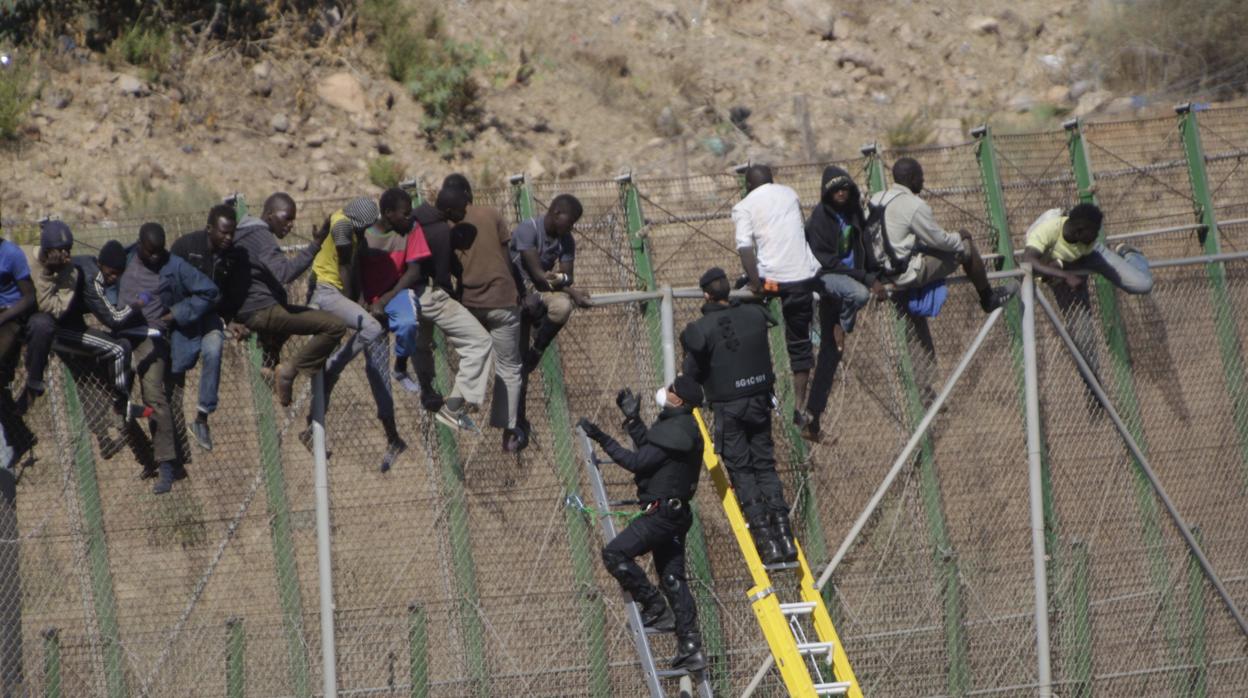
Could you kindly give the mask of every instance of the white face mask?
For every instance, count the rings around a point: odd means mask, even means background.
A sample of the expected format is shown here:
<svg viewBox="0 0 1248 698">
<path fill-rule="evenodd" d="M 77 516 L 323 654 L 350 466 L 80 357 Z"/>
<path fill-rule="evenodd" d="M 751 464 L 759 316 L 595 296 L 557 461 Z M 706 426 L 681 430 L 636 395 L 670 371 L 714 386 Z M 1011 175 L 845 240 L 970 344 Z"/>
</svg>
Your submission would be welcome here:
<svg viewBox="0 0 1248 698">
<path fill-rule="evenodd" d="M 656 391 L 655 398 L 657 405 L 661 408 L 665 408 L 667 405 L 667 387 L 661 387 Z"/>
</svg>

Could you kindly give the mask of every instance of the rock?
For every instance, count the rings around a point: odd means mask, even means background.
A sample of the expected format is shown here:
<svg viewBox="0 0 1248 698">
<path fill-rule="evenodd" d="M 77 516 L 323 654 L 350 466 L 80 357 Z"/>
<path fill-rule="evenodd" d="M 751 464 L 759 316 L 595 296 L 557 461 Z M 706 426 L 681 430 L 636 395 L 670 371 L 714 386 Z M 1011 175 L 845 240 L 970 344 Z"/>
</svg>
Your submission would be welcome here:
<svg viewBox="0 0 1248 698">
<path fill-rule="evenodd" d="M 271 78 L 272 70 L 272 65 L 267 61 L 262 61 L 252 66 L 252 73 L 258 80 L 265 81 L 269 80 Z"/>
<path fill-rule="evenodd" d="M 273 115 L 269 121 L 269 125 L 276 133 L 286 133 L 289 129 L 291 124 L 289 118 L 283 113 L 278 113 Z"/>
<path fill-rule="evenodd" d="M 273 88 L 272 82 L 268 80 L 256 80 L 252 86 L 252 92 L 257 95 L 264 97 L 268 97 L 271 95 Z"/>
<path fill-rule="evenodd" d="M 1071 89 L 1062 85 L 1050 87 L 1045 94 L 1045 100 L 1051 103 L 1060 105 L 1069 101 L 1071 97 Z"/>
<path fill-rule="evenodd" d="M 117 80 L 117 86 L 120 93 L 124 95 L 138 97 L 147 95 L 150 91 L 147 85 L 137 77 L 127 74 L 121 74 Z"/>
<path fill-rule="evenodd" d="M 976 33 L 981 34 L 998 34 L 1000 29 L 1000 23 L 996 18 L 984 16 L 977 16 L 969 18 L 966 24 L 967 28 Z"/>
<path fill-rule="evenodd" d="M 101 192 L 97 192 L 90 197 L 90 203 L 95 206 L 103 208 L 105 207 L 108 201 L 108 197 L 106 193 Z"/>
<path fill-rule="evenodd" d="M 64 109 L 72 103 L 73 95 L 69 90 L 59 89 L 52 89 L 45 93 L 44 102 L 56 109 Z"/>
<path fill-rule="evenodd" d="M 177 87 L 169 89 L 167 96 L 173 103 L 182 104 L 186 102 L 186 96 L 184 92 Z"/>
<path fill-rule="evenodd" d="M 196 152 L 195 146 L 192 144 L 183 144 L 180 149 L 184 154 L 192 154 Z"/>
<path fill-rule="evenodd" d="M 853 66 L 853 73 L 860 69 L 864 70 L 867 74 L 878 75 L 883 75 L 883 69 L 873 60 L 865 54 L 857 52 L 844 52 L 837 57 L 836 62 L 839 67 Z"/>
<path fill-rule="evenodd" d="M 331 75 L 320 81 L 317 86 L 317 93 L 320 98 L 332 106 L 352 114 L 364 115 L 369 111 L 366 102 L 366 96 L 362 85 L 355 76 L 347 72 L 340 72 Z"/>
<path fill-rule="evenodd" d="M 1033 94 L 1026 92 L 1019 92 L 1009 99 L 1007 106 L 1011 110 L 1017 112 L 1026 112 L 1032 109 L 1038 101 Z"/>
<path fill-rule="evenodd" d="M 381 155 L 389 155 L 393 154 L 393 150 L 386 142 L 382 141 L 378 141 L 375 146 L 377 152 Z"/>
<path fill-rule="evenodd" d="M 315 163 L 313 167 L 316 172 L 323 174 L 328 174 L 333 172 L 334 166 L 329 160 L 320 160 Z"/>
<path fill-rule="evenodd" d="M 547 170 L 537 158 L 534 154 L 529 160 L 524 169 L 527 174 L 534 179 L 538 179 L 547 174 Z"/>
<path fill-rule="evenodd" d="M 305 145 L 312 148 L 318 148 L 324 144 L 328 139 L 328 135 L 322 131 L 311 135 L 305 140 Z"/>
<path fill-rule="evenodd" d="M 1121 114 L 1133 112 L 1140 106 L 1137 102 L 1136 98 L 1130 97 L 1119 97 L 1112 100 L 1105 104 L 1102 111 L 1108 114 Z"/>
<path fill-rule="evenodd" d="M 561 162 L 556 169 L 556 177 L 559 179 L 566 179 L 574 177 L 579 173 L 579 166 L 574 162 Z"/>
<path fill-rule="evenodd" d="M 305 175 L 299 175 L 294 181 L 292 186 L 299 191 L 307 191 L 309 184 L 309 178 Z"/>
<path fill-rule="evenodd" d="M 671 107 L 672 106 L 665 106 L 656 118 L 655 125 L 656 132 L 665 137 L 673 137 L 680 134 L 682 128 Z"/>
<path fill-rule="evenodd" d="M 1074 117 L 1081 117 L 1092 113 L 1098 110 L 1108 102 L 1113 99 L 1112 93 L 1102 90 L 1095 90 L 1084 94 L 1079 98 L 1075 107 L 1072 113 Z"/>
<path fill-rule="evenodd" d="M 1095 88 L 1095 83 L 1091 80 L 1079 80 L 1071 85 L 1069 91 L 1069 97 L 1073 100 L 1078 100 L 1085 94 L 1091 91 Z"/>
<path fill-rule="evenodd" d="M 824 0 L 783 0 L 782 6 L 783 10 L 808 32 L 827 40 L 835 39 L 834 28 L 837 14 L 833 4 Z"/>
</svg>

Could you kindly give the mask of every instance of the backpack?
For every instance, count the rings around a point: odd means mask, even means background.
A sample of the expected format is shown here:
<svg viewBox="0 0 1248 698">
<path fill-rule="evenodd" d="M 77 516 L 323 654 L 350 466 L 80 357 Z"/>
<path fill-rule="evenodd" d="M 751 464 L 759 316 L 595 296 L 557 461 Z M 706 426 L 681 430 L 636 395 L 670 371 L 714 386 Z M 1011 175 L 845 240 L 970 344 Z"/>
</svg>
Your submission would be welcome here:
<svg viewBox="0 0 1248 698">
<path fill-rule="evenodd" d="M 882 258 L 872 245 L 877 261 L 887 276 L 893 276 L 906 270 L 912 255 L 908 254 L 904 257 L 898 257 L 888 236 L 885 223 L 885 213 L 888 206 L 896 197 L 881 204 L 868 203 L 868 215 L 864 231 L 868 240 L 879 240 L 884 254 Z"/>
</svg>

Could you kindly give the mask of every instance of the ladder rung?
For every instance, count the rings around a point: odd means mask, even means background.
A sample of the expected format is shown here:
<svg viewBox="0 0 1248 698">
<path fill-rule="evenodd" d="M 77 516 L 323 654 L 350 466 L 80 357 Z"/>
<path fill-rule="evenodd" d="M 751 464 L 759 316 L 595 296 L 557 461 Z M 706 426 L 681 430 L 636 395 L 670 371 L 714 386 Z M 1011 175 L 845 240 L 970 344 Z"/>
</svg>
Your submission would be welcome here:
<svg viewBox="0 0 1248 698">
<path fill-rule="evenodd" d="M 816 606 L 816 602 L 790 602 L 780 604 L 780 608 L 782 613 L 787 616 L 798 615 L 803 615 L 812 613 Z"/>
<path fill-rule="evenodd" d="M 656 670 L 656 675 L 660 678 L 671 678 L 682 677 L 689 674 L 688 670 L 680 669 L 665 669 L 663 670 Z"/>
<path fill-rule="evenodd" d="M 768 565 L 764 565 L 764 569 L 768 571 L 772 571 L 793 569 L 797 569 L 799 566 L 799 562 L 793 561 L 795 562 L 786 562 L 776 563 Z"/>
<path fill-rule="evenodd" d="M 805 656 L 821 654 L 826 654 L 831 655 L 834 647 L 833 643 L 829 642 L 810 642 L 806 643 L 797 643 L 799 653 Z"/>
<path fill-rule="evenodd" d="M 850 682 L 839 682 L 837 683 L 820 683 L 814 685 L 816 695 L 845 695 L 851 686 Z"/>
</svg>

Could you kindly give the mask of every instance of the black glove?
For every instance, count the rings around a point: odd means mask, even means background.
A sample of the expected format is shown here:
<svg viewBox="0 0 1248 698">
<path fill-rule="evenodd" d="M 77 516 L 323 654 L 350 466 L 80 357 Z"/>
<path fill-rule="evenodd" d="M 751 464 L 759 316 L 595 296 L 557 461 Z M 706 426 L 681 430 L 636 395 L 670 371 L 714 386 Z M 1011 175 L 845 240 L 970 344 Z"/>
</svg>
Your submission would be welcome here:
<svg viewBox="0 0 1248 698">
<path fill-rule="evenodd" d="M 640 419 L 640 398 L 629 389 L 627 388 L 621 390 L 617 393 L 616 402 L 617 405 L 626 418 L 626 420 L 636 420 Z"/>
<path fill-rule="evenodd" d="M 577 426 L 581 428 L 590 439 L 598 441 L 606 434 L 595 424 L 587 418 L 583 417 L 577 421 Z"/>
</svg>

